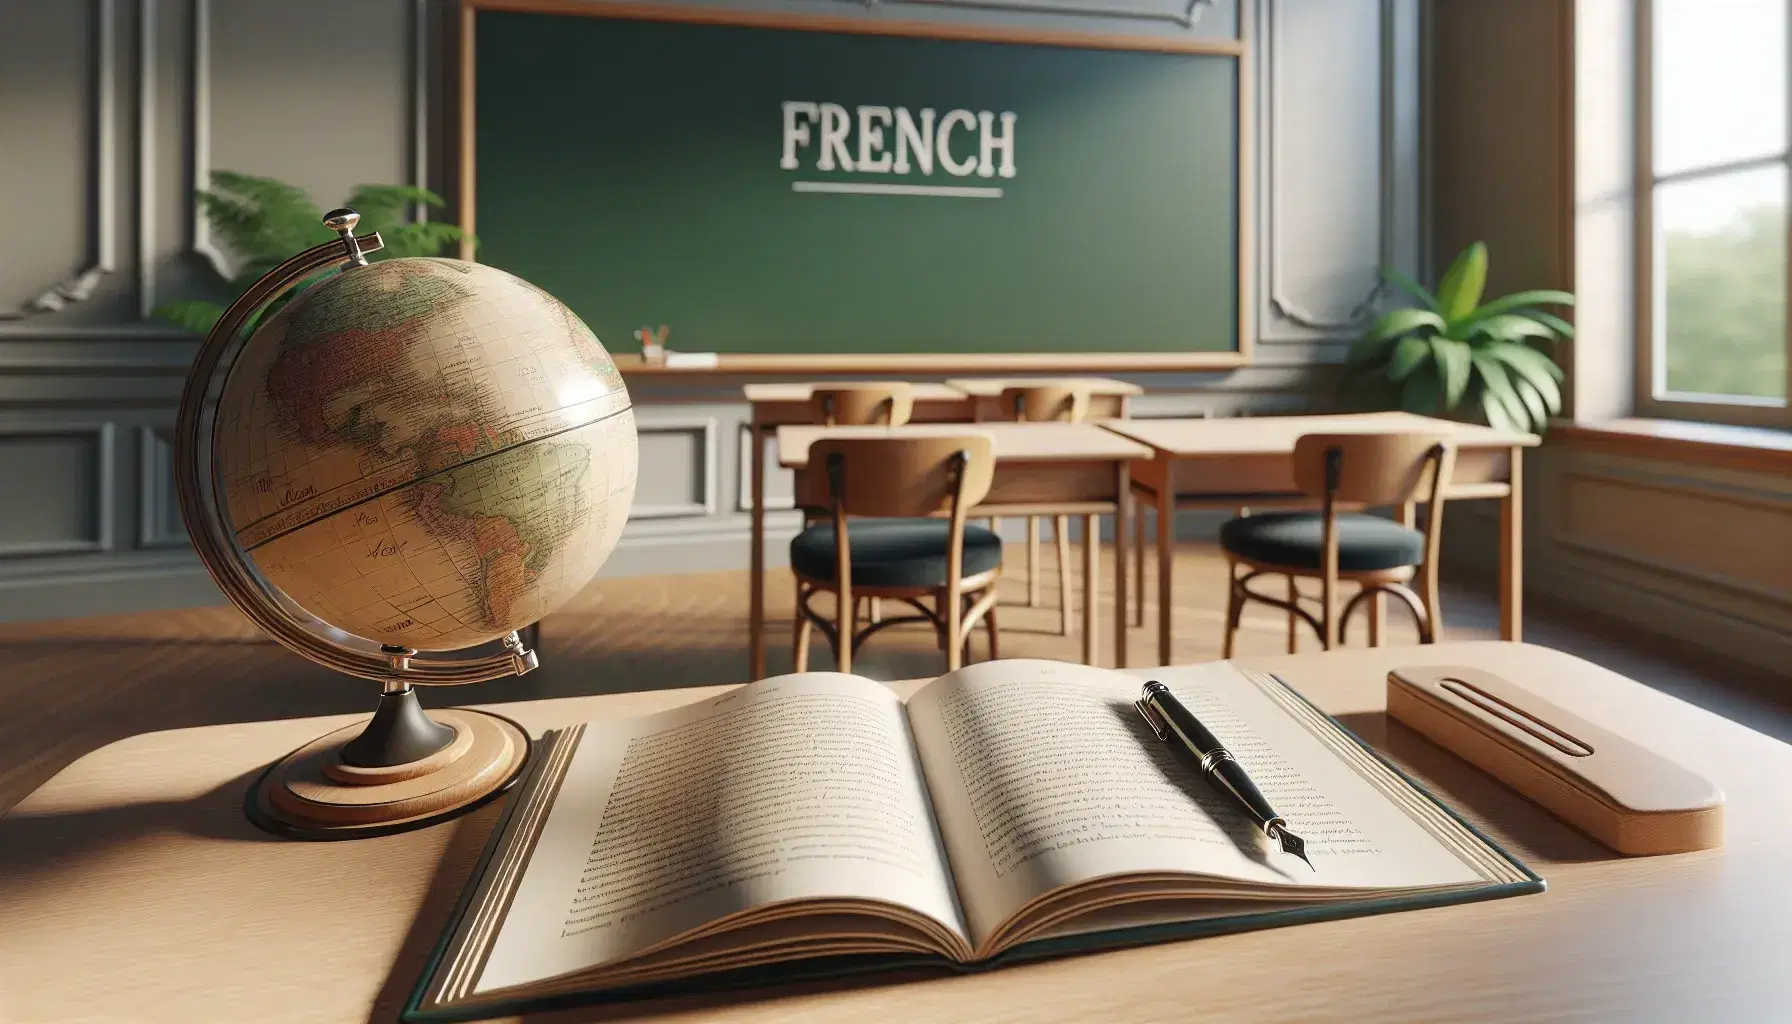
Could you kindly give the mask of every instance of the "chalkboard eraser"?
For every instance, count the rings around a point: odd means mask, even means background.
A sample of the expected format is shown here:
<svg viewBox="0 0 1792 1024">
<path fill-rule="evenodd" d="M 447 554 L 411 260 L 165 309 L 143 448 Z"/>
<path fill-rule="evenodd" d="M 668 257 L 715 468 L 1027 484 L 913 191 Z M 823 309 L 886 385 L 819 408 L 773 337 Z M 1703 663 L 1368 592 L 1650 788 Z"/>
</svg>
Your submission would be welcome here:
<svg viewBox="0 0 1792 1024">
<path fill-rule="evenodd" d="M 690 369 L 712 369 L 718 366 L 718 354 L 713 352 L 692 352 L 688 353 L 666 352 L 664 358 L 664 364 L 667 368 Z"/>
</svg>

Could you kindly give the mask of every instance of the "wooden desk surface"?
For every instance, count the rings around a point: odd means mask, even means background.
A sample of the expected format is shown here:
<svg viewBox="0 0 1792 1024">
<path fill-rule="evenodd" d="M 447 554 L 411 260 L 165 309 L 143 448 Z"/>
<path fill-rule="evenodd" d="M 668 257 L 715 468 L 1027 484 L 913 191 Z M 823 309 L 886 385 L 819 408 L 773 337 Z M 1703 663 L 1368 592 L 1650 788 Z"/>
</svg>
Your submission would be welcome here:
<svg viewBox="0 0 1792 1024">
<path fill-rule="evenodd" d="M 1147 459 L 1153 454 L 1146 446 L 1103 429 L 1098 424 L 1049 422 L 1027 423 L 987 422 L 971 424 L 910 424 L 898 427 L 793 425 L 780 427 L 776 433 L 780 465 L 786 469 L 806 467 L 809 446 L 824 437 L 903 436 L 950 436 L 974 433 L 992 436 L 997 461 L 1041 463 Z"/>
<path fill-rule="evenodd" d="M 1395 760 L 1548 880 L 1544 894 L 1167 944 L 949 978 L 804 988 L 532 1018 L 537 1020 L 652 1019 L 656 1024 L 999 1020 L 1006 1023 L 1231 1020 L 1640 1020 L 1785 1019 L 1784 955 L 1792 945 L 1792 887 L 1785 876 L 1792 843 L 1792 747 L 1563 653 L 1517 644 L 1481 642 L 1241 659 L 1241 664 L 1276 672 Z M 257 833 L 240 812 L 244 787 L 269 760 L 352 718 L 341 716 L 146 733 L 105 747 L 72 764 L 0 820 L 0 1012 L 5 1021 L 394 1021 L 492 826 L 497 808 L 412 834 L 344 843 L 285 843 Z M 1617 858 L 1382 715 L 1388 668 L 1469 663 L 1522 680 L 1571 712 L 1626 735 L 1709 777 L 1727 794 L 1728 845 L 1718 851 L 1640 859 Z M 717 693 L 707 688 L 493 705 L 531 729 L 663 709 Z"/>
<path fill-rule="evenodd" d="M 1450 433 L 1461 447 L 1491 447 L 1536 446 L 1541 439 L 1533 435 L 1397 412 L 1359 414 L 1188 419 L 1134 419 L 1103 421 L 1100 426 L 1153 447 L 1154 451 L 1178 458 L 1253 455 L 1292 451 L 1297 439 L 1304 434 L 1385 431 L 1440 431 Z"/>
<path fill-rule="evenodd" d="M 753 403 L 776 402 L 807 402 L 817 386 L 825 387 L 833 385 L 808 382 L 792 382 L 788 383 L 756 383 L 743 385 L 742 392 L 747 401 Z M 911 384 L 913 398 L 917 401 L 943 401 L 954 402 L 963 401 L 966 396 L 964 392 L 947 384 L 933 383 Z"/>
<path fill-rule="evenodd" d="M 1002 391 L 1008 386 L 1054 385 L 1077 384 L 1087 387 L 1091 395 L 1120 396 L 1131 396 L 1143 394 L 1145 389 L 1138 385 L 1122 381 L 1103 378 L 1055 377 L 1028 378 L 948 378 L 946 384 L 974 397 L 985 398 L 999 397 Z"/>
</svg>

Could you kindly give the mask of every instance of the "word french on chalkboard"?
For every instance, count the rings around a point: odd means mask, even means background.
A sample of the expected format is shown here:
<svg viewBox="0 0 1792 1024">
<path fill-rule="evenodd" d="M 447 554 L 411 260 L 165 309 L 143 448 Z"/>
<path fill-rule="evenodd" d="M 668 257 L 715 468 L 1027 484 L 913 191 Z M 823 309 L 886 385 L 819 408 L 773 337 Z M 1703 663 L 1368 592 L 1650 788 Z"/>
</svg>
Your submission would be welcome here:
<svg viewBox="0 0 1792 1024">
<path fill-rule="evenodd" d="M 718 370 L 782 372 L 1222 368 L 1243 364 L 1249 352 L 1249 213 L 1243 172 L 1248 72 L 1239 40 L 1054 34 L 943 24 L 695 9 L 530 8 L 530 0 L 469 0 L 463 31 L 461 222 L 479 235 L 478 259 L 533 281 L 567 302 L 607 343 L 630 337 L 642 323 L 677 322 L 684 349 L 715 353 Z"/>
</svg>

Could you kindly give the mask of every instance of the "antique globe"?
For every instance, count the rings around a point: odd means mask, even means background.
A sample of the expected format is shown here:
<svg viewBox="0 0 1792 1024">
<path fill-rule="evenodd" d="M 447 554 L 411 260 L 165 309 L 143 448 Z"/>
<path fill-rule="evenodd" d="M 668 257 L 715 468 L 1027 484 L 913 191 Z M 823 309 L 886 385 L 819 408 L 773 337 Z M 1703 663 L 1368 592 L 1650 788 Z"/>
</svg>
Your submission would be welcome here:
<svg viewBox="0 0 1792 1024">
<path fill-rule="evenodd" d="M 419 827 L 474 808 L 510 786 L 522 771 L 530 746 L 526 731 L 502 716 L 460 708 L 424 713 L 413 686 L 473 683 L 532 670 L 538 660 L 519 635 L 587 584 L 613 549 L 628 515 L 637 476 L 637 441 L 630 399 L 611 357 L 579 317 L 552 295 L 499 269 L 454 259 L 410 258 L 368 263 L 379 235 L 355 236 L 356 214 L 338 209 L 324 220 L 341 238 L 297 255 L 250 287 L 211 330 L 189 376 L 179 416 L 176 473 L 182 513 L 201 559 L 232 603 L 283 645 L 324 666 L 382 683 L 382 701 L 372 719 L 318 738 L 266 769 L 244 802 L 250 818 L 271 831 L 298 838 L 345 838 Z M 270 304 L 320 272 L 325 275 L 246 331 Z"/>
</svg>

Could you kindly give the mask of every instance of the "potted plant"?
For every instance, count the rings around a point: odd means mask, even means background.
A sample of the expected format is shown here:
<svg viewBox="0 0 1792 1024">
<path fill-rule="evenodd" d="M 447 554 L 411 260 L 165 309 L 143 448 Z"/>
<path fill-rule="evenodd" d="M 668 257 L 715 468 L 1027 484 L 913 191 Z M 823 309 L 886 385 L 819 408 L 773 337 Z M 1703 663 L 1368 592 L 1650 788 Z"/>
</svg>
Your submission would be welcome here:
<svg viewBox="0 0 1792 1024">
<path fill-rule="evenodd" d="M 276 180 L 220 170 L 212 175 L 212 188 L 197 191 L 197 200 L 210 226 L 239 265 L 226 284 L 234 298 L 272 268 L 302 250 L 337 237 L 322 224 L 323 211 L 300 189 Z M 441 209 L 444 200 L 426 189 L 396 185 L 362 185 L 344 204 L 361 215 L 358 231 L 376 230 L 382 235 L 383 248 L 368 254 L 370 260 L 439 255 L 446 246 L 466 236 L 458 225 L 410 220 L 406 214 L 413 203 Z M 197 299 L 183 299 L 160 304 L 152 315 L 198 333 L 208 332 L 225 311 L 226 304 Z M 324 275 L 305 281 L 259 314 L 265 317 Z"/>
<path fill-rule="evenodd" d="M 1555 290 L 1526 290 L 1481 303 L 1488 266 L 1487 246 L 1477 241 L 1457 256 L 1438 283 L 1435 294 L 1392 268 L 1382 269 L 1383 278 L 1419 304 L 1384 311 L 1349 348 L 1343 386 L 1352 403 L 1377 408 L 1395 408 L 1426 415 L 1459 415 L 1468 409 L 1494 427 L 1541 433 L 1549 416 L 1560 413 L 1562 372 L 1551 356 L 1556 340 L 1573 337 L 1573 327 L 1560 317 L 1537 307 L 1573 305 L 1573 295 Z"/>
</svg>

